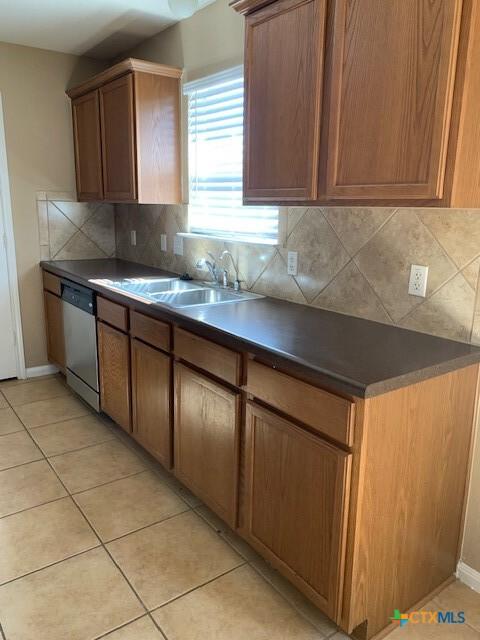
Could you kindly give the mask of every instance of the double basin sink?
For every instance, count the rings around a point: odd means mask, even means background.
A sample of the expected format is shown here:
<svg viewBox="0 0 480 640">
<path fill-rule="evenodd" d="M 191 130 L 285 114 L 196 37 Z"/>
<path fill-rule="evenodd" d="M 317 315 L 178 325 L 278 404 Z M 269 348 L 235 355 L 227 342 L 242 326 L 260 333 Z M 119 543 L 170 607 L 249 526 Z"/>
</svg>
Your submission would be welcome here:
<svg viewBox="0 0 480 640">
<path fill-rule="evenodd" d="M 248 292 L 239 292 L 217 286 L 212 286 L 194 281 L 185 281 L 178 278 L 140 278 L 136 279 L 127 279 L 118 281 L 106 280 L 91 280 L 94 283 L 129 296 L 153 303 L 163 304 L 175 308 L 181 308 L 204 305 L 214 305 L 228 303 L 232 303 L 261 298 L 262 296 Z"/>
</svg>

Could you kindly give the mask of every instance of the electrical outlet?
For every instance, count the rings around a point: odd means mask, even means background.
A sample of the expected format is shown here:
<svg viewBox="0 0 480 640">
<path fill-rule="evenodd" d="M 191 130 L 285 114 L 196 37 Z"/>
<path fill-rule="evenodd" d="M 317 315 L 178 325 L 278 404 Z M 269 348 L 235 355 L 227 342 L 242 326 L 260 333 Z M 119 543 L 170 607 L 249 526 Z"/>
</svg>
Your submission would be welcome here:
<svg viewBox="0 0 480 640">
<path fill-rule="evenodd" d="M 287 268 L 287 274 L 294 276 L 296 276 L 298 271 L 298 252 L 294 251 L 289 251 L 288 253 Z"/>
<path fill-rule="evenodd" d="M 409 283 L 408 292 L 409 294 L 421 297 L 425 297 L 426 293 L 428 276 L 428 266 L 416 265 L 411 265 L 411 269 Z"/>
<path fill-rule="evenodd" d="M 166 252 L 167 250 L 167 235 L 165 234 L 161 234 L 160 237 L 160 247 L 162 251 Z"/>
<path fill-rule="evenodd" d="M 136 246 L 136 230 L 131 230 L 130 233 L 130 238 L 131 246 Z"/>
<path fill-rule="evenodd" d="M 174 254 L 179 256 L 183 256 L 183 237 L 181 236 L 176 235 L 174 238 L 173 248 Z"/>
</svg>

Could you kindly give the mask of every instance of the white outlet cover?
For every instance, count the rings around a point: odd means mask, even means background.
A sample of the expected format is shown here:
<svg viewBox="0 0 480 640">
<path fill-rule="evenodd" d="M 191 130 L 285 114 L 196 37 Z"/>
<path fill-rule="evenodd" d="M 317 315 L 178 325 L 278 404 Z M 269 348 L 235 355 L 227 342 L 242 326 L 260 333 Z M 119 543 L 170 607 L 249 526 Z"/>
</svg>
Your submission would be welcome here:
<svg viewBox="0 0 480 640">
<path fill-rule="evenodd" d="M 131 246 L 136 246 L 136 230 L 131 230 L 130 234 L 130 238 Z"/>
<path fill-rule="evenodd" d="M 160 237 L 160 247 L 162 251 L 166 252 L 167 250 L 167 235 L 165 234 L 161 234 Z"/>
<path fill-rule="evenodd" d="M 289 251 L 288 253 L 287 266 L 287 274 L 294 276 L 297 275 L 298 271 L 298 252 L 294 251 Z"/>
<path fill-rule="evenodd" d="M 183 256 L 183 237 L 181 236 L 175 236 L 174 239 L 173 248 L 175 256 L 176 255 Z"/>
<path fill-rule="evenodd" d="M 413 264 L 411 267 L 408 291 L 409 294 L 420 297 L 425 297 L 426 295 L 428 276 L 428 266 L 418 265 Z"/>
</svg>

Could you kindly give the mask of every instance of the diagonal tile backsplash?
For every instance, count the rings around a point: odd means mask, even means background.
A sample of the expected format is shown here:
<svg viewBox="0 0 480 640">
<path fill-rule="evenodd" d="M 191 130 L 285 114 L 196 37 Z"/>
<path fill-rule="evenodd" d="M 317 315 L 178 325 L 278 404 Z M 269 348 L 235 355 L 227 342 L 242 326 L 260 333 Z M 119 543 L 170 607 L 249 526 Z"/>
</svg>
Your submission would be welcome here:
<svg viewBox="0 0 480 640">
<path fill-rule="evenodd" d="M 39 227 L 39 236 L 41 259 L 53 259 L 57 260 L 102 258 L 114 256 L 116 251 L 115 238 L 115 227 L 114 208 L 112 204 L 102 203 L 81 203 L 73 201 L 67 194 L 61 194 L 40 192 L 37 196 L 37 207 Z"/>
<path fill-rule="evenodd" d="M 201 238 L 184 238 L 184 256 L 176 256 L 173 251 L 173 241 L 176 233 L 187 230 L 187 206 L 155 206 L 115 205 L 116 247 L 118 257 L 159 267 L 179 273 L 187 271 L 197 278 L 206 278 L 207 274 L 197 271 L 195 262 L 209 251 L 218 256 L 225 247 L 232 252 L 238 264 L 244 287 L 260 293 L 408 328 L 468 342 L 480 343 L 480 304 L 479 281 L 480 257 L 480 210 L 365 208 L 343 208 L 293 207 L 288 209 L 284 243 L 277 247 L 219 241 Z M 429 265 L 428 296 L 424 299 L 410 296 L 407 291 L 411 263 Z M 288 250 L 299 251 L 298 276 L 287 276 L 286 259 Z M 130 246 L 130 232 L 135 228 L 137 235 L 137 247 Z M 160 234 L 167 235 L 167 251 L 161 251 Z M 228 263 L 229 277 L 233 280 L 233 270 Z"/>
</svg>

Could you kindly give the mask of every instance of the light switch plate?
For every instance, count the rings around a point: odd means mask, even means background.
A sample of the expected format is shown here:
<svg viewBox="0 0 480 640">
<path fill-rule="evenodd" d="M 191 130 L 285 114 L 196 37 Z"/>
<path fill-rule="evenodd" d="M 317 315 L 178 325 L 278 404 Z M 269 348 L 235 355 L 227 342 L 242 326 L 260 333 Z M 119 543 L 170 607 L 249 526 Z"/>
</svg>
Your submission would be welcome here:
<svg viewBox="0 0 480 640">
<path fill-rule="evenodd" d="M 289 251 L 288 253 L 287 268 L 287 272 L 289 275 L 296 276 L 298 271 L 298 252 L 294 251 Z"/>
<path fill-rule="evenodd" d="M 411 265 L 411 269 L 409 282 L 408 293 L 411 295 L 422 297 L 426 296 L 427 283 L 428 279 L 428 266 L 416 265 Z"/>
<path fill-rule="evenodd" d="M 136 230 L 131 230 L 130 233 L 130 238 L 131 246 L 136 246 Z"/>
<path fill-rule="evenodd" d="M 181 236 L 176 235 L 174 238 L 173 248 L 175 256 L 176 255 L 183 256 L 183 237 Z"/>
<path fill-rule="evenodd" d="M 161 234 L 160 237 L 160 247 L 162 251 L 166 252 L 167 250 L 167 235 L 165 234 Z"/>
</svg>

